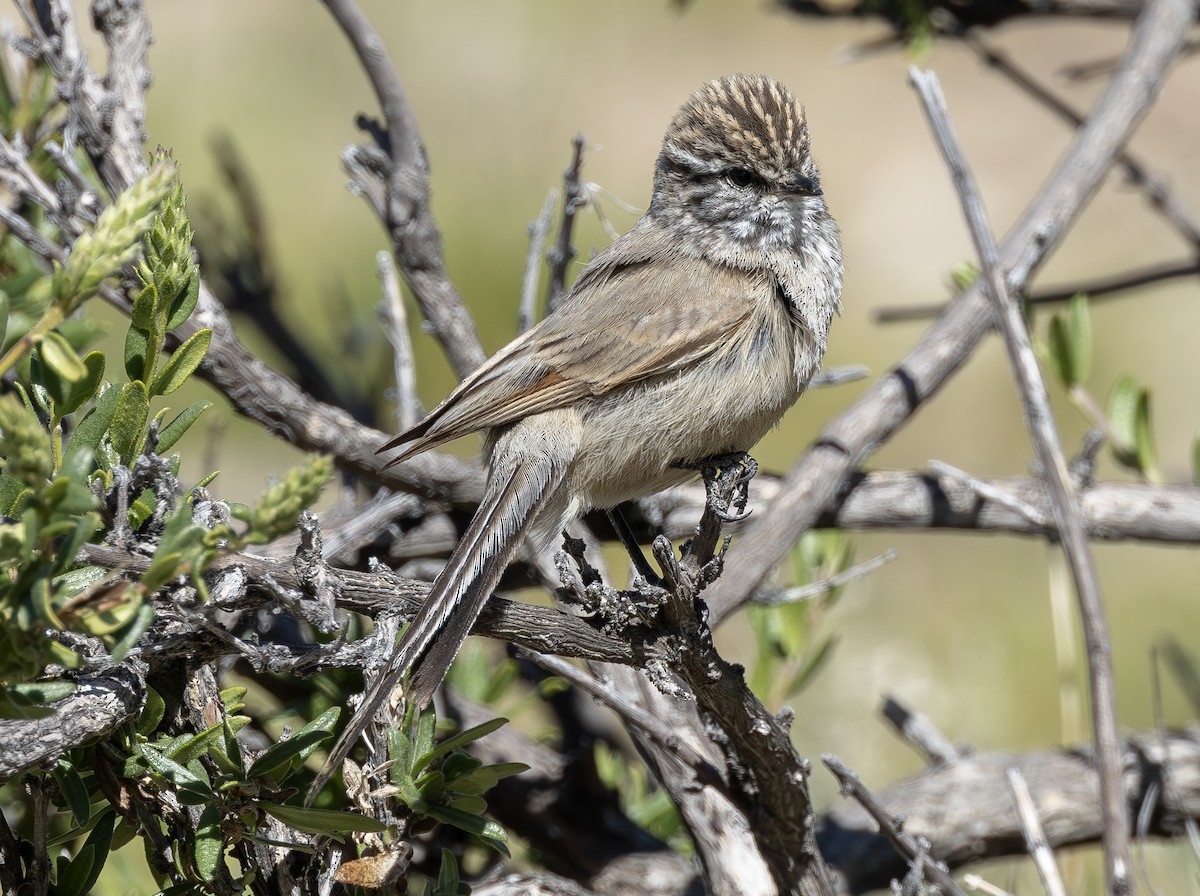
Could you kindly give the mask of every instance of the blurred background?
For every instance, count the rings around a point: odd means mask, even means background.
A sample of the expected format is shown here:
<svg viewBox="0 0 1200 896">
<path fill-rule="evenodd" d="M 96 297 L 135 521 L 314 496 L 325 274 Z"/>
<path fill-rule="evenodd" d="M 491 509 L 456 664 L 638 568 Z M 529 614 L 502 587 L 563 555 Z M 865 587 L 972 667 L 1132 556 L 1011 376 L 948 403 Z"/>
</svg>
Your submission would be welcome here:
<svg viewBox="0 0 1200 896">
<path fill-rule="evenodd" d="M 588 138 L 583 178 L 602 187 L 601 208 L 616 232 L 629 228 L 648 200 L 653 163 L 663 131 L 678 105 L 704 80 L 731 71 L 765 72 L 787 83 L 806 105 L 829 204 L 842 226 L 847 264 L 844 318 L 836 322 L 825 366 L 864 364 L 878 377 L 902 357 L 927 324 L 877 322 L 880 310 L 944 301 L 951 293 L 950 272 L 973 257 L 953 192 L 905 73 L 912 62 L 936 69 L 998 234 L 1005 231 L 1028 203 L 1071 139 L 1071 130 L 960 46 L 940 40 L 917 58 L 895 43 L 866 54 L 850 52 L 889 34 L 882 22 L 804 19 L 757 0 L 612 0 L 599 4 L 447 0 L 363 1 L 362 6 L 382 35 L 409 95 L 430 158 L 434 203 L 452 276 L 469 304 L 488 352 L 513 337 L 529 225 L 560 180 L 576 132 Z M 215 163 L 214 141 L 231 140 L 260 194 L 286 323 L 348 395 L 390 367 L 389 350 L 374 313 L 379 297 L 373 256 L 388 243 L 362 201 L 347 193 L 338 155 L 359 134 L 353 116 L 377 111 L 367 84 L 339 31 L 318 2 L 209 0 L 195 4 L 150 3 L 155 33 L 148 127 L 150 142 L 174 149 L 195 211 L 227 214 L 234 204 Z M 953 740 L 984 749 L 1020 749 L 1078 742 L 1086 729 L 1066 715 L 1049 610 L 1054 551 L 1040 541 L 1012 537 L 899 532 L 855 535 L 860 559 L 894 547 L 897 560 L 849 589 L 821 625 L 838 640 L 828 664 L 796 699 L 795 741 L 805 755 L 835 752 L 876 788 L 917 770 L 921 763 L 877 718 L 882 696 L 892 694 L 928 715 Z M 1194 280 L 1092 303 L 1096 357 L 1087 386 L 1102 399 L 1123 372 L 1150 385 L 1160 468 L 1168 482 L 1191 482 L 1192 441 L 1200 424 L 1195 385 L 1200 366 L 1200 305 Z M 1195 550 L 1125 544 L 1096 547 L 1114 634 L 1120 717 L 1131 730 L 1154 727 L 1150 650 L 1169 635 L 1200 656 L 1200 561 Z M 922 469 L 935 458 L 980 476 L 1028 474 L 1032 457 L 1001 345 L 990 337 L 964 370 L 868 466 Z M 1114 175 L 1035 282 L 1041 286 L 1072 283 L 1187 254 L 1188 248 L 1133 189 Z M 983 39 L 1084 111 L 1104 87 L 1104 77 L 1070 79 L 1067 66 L 1114 59 L 1127 44 L 1128 24 L 1028 20 L 988 32 Z M 1200 208 L 1200 59 L 1179 65 L 1131 147 L 1186 205 Z M 184 479 L 220 467 L 216 493 L 244 501 L 299 458 L 224 409 L 209 424 L 207 449 Z M 869 380 L 807 395 L 755 452 L 765 469 L 784 471 L 828 420 L 860 395 Z M 421 399 L 431 407 L 455 382 L 434 341 L 413 326 Z M 1077 451 L 1088 424 L 1052 386 L 1066 450 Z M 1180 689 L 1168 678 L 1163 686 L 1163 722 L 1181 726 L 1193 718 Z M 582 261 L 611 238 L 590 211 L 576 233 Z M 747 662 L 745 628 L 736 620 L 720 633 L 727 651 Z M 1150 862 L 1165 892 L 1195 891 L 1195 874 L 1180 878 Z M 831 779 L 818 770 L 813 786 L 823 807 L 837 799 Z M 241 335 L 272 363 L 284 363 L 248 324 Z M 1127 478 L 1105 454 L 1099 478 Z M 385 397 L 367 396 L 390 419 Z"/>
</svg>

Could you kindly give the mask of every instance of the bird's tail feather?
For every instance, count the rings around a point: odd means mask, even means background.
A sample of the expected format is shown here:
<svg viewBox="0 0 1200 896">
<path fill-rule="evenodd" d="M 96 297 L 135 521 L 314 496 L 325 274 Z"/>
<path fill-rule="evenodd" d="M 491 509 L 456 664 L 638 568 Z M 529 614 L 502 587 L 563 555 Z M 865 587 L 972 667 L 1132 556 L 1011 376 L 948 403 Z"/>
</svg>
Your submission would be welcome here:
<svg viewBox="0 0 1200 896">
<path fill-rule="evenodd" d="M 516 554 L 538 514 L 556 492 L 565 474 L 565 464 L 543 456 L 521 462 L 508 476 L 492 476 L 486 494 L 465 535 L 434 582 L 427 599 L 399 639 L 390 660 L 367 689 L 361 703 L 340 736 L 307 796 L 311 800 L 341 763 L 406 673 L 411 675 L 405 698 L 420 707 L 427 705 L 509 563 Z"/>
</svg>

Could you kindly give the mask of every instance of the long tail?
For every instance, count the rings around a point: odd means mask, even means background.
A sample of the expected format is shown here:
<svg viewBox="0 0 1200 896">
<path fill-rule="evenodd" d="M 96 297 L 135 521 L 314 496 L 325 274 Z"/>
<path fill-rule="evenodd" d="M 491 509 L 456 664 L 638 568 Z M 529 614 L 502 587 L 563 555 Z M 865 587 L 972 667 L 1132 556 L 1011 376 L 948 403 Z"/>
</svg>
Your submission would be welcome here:
<svg viewBox="0 0 1200 896">
<path fill-rule="evenodd" d="M 481 505 L 444 569 L 435 579 L 428 597 L 398 641 L 391 658 L 366 691 L 360 705 L 332 749 L 325 764 L 307 793 L 307 802 L 316 796 L 406 674 L 411 675 L 404 697 L 423 708 L 429 702 L 502 575 L 520 547 L 532 523 L 563 481 L 567 465 L 549 457 L 524 460 L 508 476 L 493 476 Z"/>
</svg>

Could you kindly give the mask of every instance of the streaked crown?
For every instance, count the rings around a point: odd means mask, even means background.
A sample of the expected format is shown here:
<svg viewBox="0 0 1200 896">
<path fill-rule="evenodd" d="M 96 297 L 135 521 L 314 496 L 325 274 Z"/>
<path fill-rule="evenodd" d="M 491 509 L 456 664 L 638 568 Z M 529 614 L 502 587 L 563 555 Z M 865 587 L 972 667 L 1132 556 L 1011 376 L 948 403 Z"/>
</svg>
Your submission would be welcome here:
<svg viewBox="0 0 1200 896">
<path fill-rule="evenodd" d="M 786 87 L 768 76 L 736 74 L 711 81 L 696 91 L 676 114 L 664 138 L 663 154 L 670 162 L 693 171 L 715 171 L 734 163 L 745 165 L 767 180 L 785 180 L 789 174 L 801 173 L 807 175 L 814 173 L 807 125 L 803 108 Z"/>
</svg>

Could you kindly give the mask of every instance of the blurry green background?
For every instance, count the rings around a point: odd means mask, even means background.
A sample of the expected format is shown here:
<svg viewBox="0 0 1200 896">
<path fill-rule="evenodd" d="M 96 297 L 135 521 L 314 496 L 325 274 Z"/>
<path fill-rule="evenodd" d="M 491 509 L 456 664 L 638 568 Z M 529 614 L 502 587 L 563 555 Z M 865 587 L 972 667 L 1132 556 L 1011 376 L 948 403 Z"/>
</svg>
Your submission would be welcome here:
<svg viewBox="0 0 1200 896">
<path fill-rule="evenodd" d="M 682 9 L 667 0 L 609 0 L 603 3 L 393 1 L 362 3 L 386 42 L 415 110 L 432 168 L 433 200 L 453 278 L 470 304 L 489 352 L 511 339 L 530 223 L 569 159 L 569 140 L 579 131 L 589 140 L 583 175 L 626 203 L 645 207 L 658 143 L 674 110 L 699 83 L 724 72 L 761 70 L 786 82 L 806 105 L 829 204 L 842 225 L 847 263 L 844 317 L 835 324 L 826 365 L 865 364 L 878 376 L 903 356 L 925 325 L 875 323 L 879 308 L 941 301 L 949 295 L 949 271 L 973 257 L 953 193 L 905 75 L 912 58 L 894 46 L 845 63 L 845 49 L 884 35 L 881 23 L 803 20 L 756 0 L 696 0 Z M 377 110 L 356 61 L 322 5 L 311 0 L 205 0 L 201 3 L 149 3 L 155 34 L 149 140 L 172 148 L 193 201 L 221 199 L 210 143 L 226 134 L 243 154 L 264 200 L 290 325 L 343 379 L 390 358 L 373 309 L 378 300 L 373 257 L 387 242 L 361 200 L 347 194 L 338 154 L 359 139 L 352 117 Z M 1059 677 L 1050 630 L 1048 548 L 1038 540 L 899 532 L 858 536 L 860 559 L 894 546 L 899 559 L 850 589 L 826 623 L 840 638 L 831 661 L 797 702 L 796 741 L 806 756 L 834 751 L 875 788 L 919 768 L 919 760 L 877 721 L 881 696 L 889 692 L 929 715 L 953 739 L 982 749 L 1050 746 L 1063 740 Z M 1161 467 L 1170 481 L 1189 482 L 1191 441 L 1200 424 L 1196 395 L 1200 318 L 1195 282 L 1187 282 L 1093 304 L 1097 356 L 1089 384 L 1101 398 L 1124 371 L 1151 385 Z M 983 66 L 965 49 L 945 41 L 919 61 L 939 72 L 956 125 L 999 233 L 1014 221 L 1070 140 L 1070 130 Z M 1149 650 L 1168 633 L 1199 654 L 1198 557 L 1193 549 L 1116 545 L 1096 548 L 1115 638 L 1120 718 L 1130 728 L 1153 727 Z M 936 458 L 981 476 L 1028 473 L 1031 455 L 1001 345 L 992 337 L 962 373 L 869 463 L 874 467 L 921 468 Z M 1185 255 L 1185 245 L 1119 177 L 1113 177 L 1037 281 L 1046 286 Z M 1069 81 L 1062 67 L 1119 55 L 1128 38 L 1126 25 L 1040 21 L 1007 26 L 985 38 L 1085 110 L 1102 89 L 1103 80 Z M 1132 144 L 1189 206 L 1200 206 L 1199 60 L 1184 61 Z M 294 454 L 242 422 L 232 420 L 190 472 L 221 467 L 217 493 L 244 500 L 295 460 Z M 859 383 L 806 396 L 756 453 L 767 469 L 785 470 L 824 424 L 866 387 Z M 415 328 L 421 397 L 430 406 L 454 384 L 435 343 Z M 1055 396 L 1067 451 L 1076 450 L 1086 426 L 1057 390 Z M 1166 682 L 1164 718 L 1176 726 L 1191 719 L 1178 687 Z M 609 239 L 589 213 L 578 235 L 582 258 Z M 611 199 L 602 205 L 617 231 L 636 220 Z M 836 798 L 829 777 L 818 770 L 814 785 L 824 805 Z M 736 622 L 721 634 L 735 655 L 746 641 Z M 1100 477 L 1125 476 L 1105 458 Z"/>
</svg>

